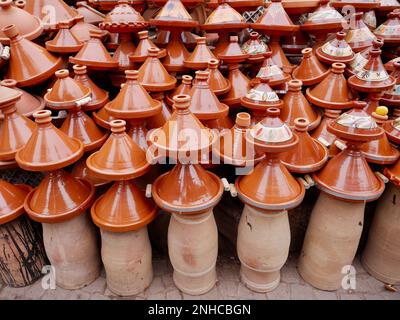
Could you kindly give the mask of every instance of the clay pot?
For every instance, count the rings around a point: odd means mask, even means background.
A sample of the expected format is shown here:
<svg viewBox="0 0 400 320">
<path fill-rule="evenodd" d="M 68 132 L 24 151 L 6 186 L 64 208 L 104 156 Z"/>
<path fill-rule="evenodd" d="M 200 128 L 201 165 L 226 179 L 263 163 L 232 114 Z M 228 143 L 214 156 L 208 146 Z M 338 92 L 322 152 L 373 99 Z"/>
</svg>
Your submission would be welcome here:
<svg viewBox="0 0 400 320">
<path fill-rule="evenodd" d="M 217 54 L 218 59 L 219 59 L 226 63 L 234 63 L 232 64 L 243 62 L 250 56 L 247 53 L 242 50 L 238 43 L 238 36 L 230 36 L 229 39 L 229 44 L 222 50 L 220 50 Z"/>
<path fill-rule="evenodd" d="M 97 32 L 102 32 L 104 38 L 107 34 L 108 33 L 102 31 L 101 29 L 94 25 L 86 22 L 84 20 L 84 16 L 80 15 L 78 15 L 75 19 L 75 25 L 71 27 L 70 32 L 74 35 L 76 39 L 81 42 L 85 42 L 89 41 L 90 37 L 90 31 L 94 30 Z"/>
<path fill-rule="evenodd" d="M 396 83 L 393 87 L 393 88 L 388 90 L 384 92 L 382 99 L 381 97 L 381 102 L 385 104 L 385 105 L 399 107 L 400 105 L 400 60 L 393 63 L 395 70 L 391 73 L 392 77 L 396 79 Z"/>
<path fill-rule="evenodd" d="M 222 96 L 221 102 L 224 103 L 230 107 L 239 107 L 241 98 L 245 96 L 250 89 L 250 80 L 241 72 L 239 68 L 239 64 L 228 64 L 229 71 L 228 80 L 231 84 L 231 88 L 229 92 Z"/>
<path fill-rule="evenodd" d="M 399 12 L 392 12 L 387 15 L 388 19 L 376 29 L 374 30 L 374 34 L 378 37 L 384 40 L 385 44 L 394 45 L 398 45 L 400 42 L 400 23 Z"/>
<path fill-rule="evenodd" d="M 355 55 L 351 48 L 345 40 L 346 34 L 345 32 L 337 32 L 336 37 L 332 40 L 327 42 L 321 46 L 317 48 L 315 52 L 319 60 L 325 63 L 332 64 L 336 62 L 343 63 L 348 63 L 354 60 Z"/>
<path fill-rule="evenodd" d="M 334 143 L 337 138 L 334 134 L 328 131 L 327 126 L 328 122 L 340 116 L 342 110 L 330 109 L 324 109 L 324 115 L 318 127 L 311 133 L 311 137 L 321 142 L 324 146 L 328 148 L 329 152 L 328 154 L 330 158 L 331 157 L 338 153 L 339 149 L 335 145 Z"/>
<path fill-rule="evenodd" d="M 338 290 L 341 286 L 342 280 L 345 275 L 342 271 L 345 266 L 351 265 L 356 253 L 363 227 L 365 202 L 353 203 L 335 199 L 323 192 L 319 196 L 311 214 L 297 268 L 299 273 L 306 282 L 321 290 Z"/>
<path fill-rule="evenodd" d="M 227 93 L 231 88 L 231 86 L 230 82 L 226 79 L 224 77 L 218 69 L 219 61 L 215 59 L 211 59 L 208 64 L 208 68 L 205 70 L 209 72 L 208 82 L 211 89 L 214 93 L 214 94 L 219 96 L 220 95 Z"/>
<path fill-rule="evenodd" d="M 206 38 L 204 37 L 199 37 L 195 39 L 197 44 L 195 49 L 194 50 L 186 60 L 184 60 L 184 65 L 189 68 L 197 70 L 207 68 L 208 64 L 208 62 L 212 59 L 217 59 L 207 46 L 206 43 Z"/>
<path fill-rule="evenodd" d="M 10 52 L 11 50 L 7 75 L 8 78 L 15 79 L 19 87 L 32 86 L 38 84 L 48 79 L 60 66 L 62 62 L 61 58 L 56 58 L 48 52 L 42 47 L 21 36 L 18 29 L 15 25 L 8 25 L 1 30 L 10 40 Z M 24 64 L 20 62 L 24 60 Z"/>
<path fill-rule="evenodd" d="M 192 80 L 193 80 L 192 76 L 188 75 L 183 75 L 181 84 L 175 89 L 173 90 L 171 94 L 169 94 L 166 96 L 166 100 L 169 106 L 172 106 L 173 104 L 173 97 L 176 95 L 189 95 L 191 90 Z"/>
<path fill-rule="evenodd" d="M 272 52 L 266 52 L 264 55 L 265 59 L 262 66 L 258 72 L 256 77 L 261 78 L 268 79 L 269 83 L 272 87 L 276 87 L 280 85 L 284 84 L 291 79 L 291 78 L 290 74 L 285 73 L 282 69 L 275 64 L 271 57 L 272 56 Z"/>
<path fill-rule="evenodd" d="M 367 103 L 365 108 L 364 111 L 366 112 L 370 115 L 381 105 L 380 101 L 383 95 L 383 92 L 375 92 L 367 95 L 364 99 L 365 102 Z"/>
<path fill-rule="evenodd" d="M 139 37 L 139 42 L 136 48 L 133 52 L 128 55 L 129 59 L 134 63 L 141 63 L 145 61 L 149 55 L 149 51 L 148 50 L 153 47 L 158 49 L 156 45 L 150 40 L 148 35 L 148 31 L 141 31 L 137 33 Z M 162 58 L 166 56 L 166 49 L 162 49 L 158 51 L 158 58 Z"/>
<path fill-rule="evenodd" d="M 218 1 L 217 7 L 209 15 L 204 23 L 201 27 L 203 30 L 212 31 L 224 30 L 225 29 L 234 31 L 239 29 L 240 30 L 246 28 L 248 24 L 241 14 L 233 8 L 237 6 L 232 5 L 234 1 Z"/>
<path fill-rule="evenodd" d="M 180 0 L 168 0 L 154 18 L 150 20 L 151 24 L 164 29 L 190 29 L 198 25 L 198 21 L 194 20 L 188 12 L 185 7 Z"/>
<path fill-rule="evenodd" d="M 72 167 L 71 174 L 74 178 L 83 179 L 87 180 L 88 181 L 96 188 L 96 193 L 100 193 L 103 189 L 102 187 L 107 185 L 111 182 L 110 181 L 97 178 L 92 175 L 86 164 L 86 162 L 87 156 L 84 156 Z"/>
<path fill-rule="evenodd" d="M 59 30 L 55 37 L 52 40 L 46 41 L 46 49 L 51 52 L 62 54 L 76 53 L 83 47 L 83 43 L 75 37 L 69 28 L 69 22 L 60 22 L 58 26 Z"/>
<path fill-rule="evenodd" d="M 77 1 L 76 4 L 76 8 L 80 15 L 84 16 L 84 22 L 92 24 L 97 25 L 103 21 L 105 17 L 105 15 L 99 11 L 93 8 L 92 6 L 88 5 L 87 1 Z"/>
<path fill-rule="evenodd" d="M 363 17 L 363 12 L 358 12 L 353 14 L 352 20 L 355 22 L 350 23 L 348 32 L 345 39 L 352 49 L 356 53 L 361 51 L 372 45 L 372 43 L 376 38 L 375 36 L 365 24 L 362 19 Z"/>
<path fill-rule="evenodd" d="M 304 33 L 300 31 L 297 32 L 289 36 L 283 37 L 281 41 L 282 41 L 282 45 L 281 46 L 284 53 L 290 55 L 296 55 L 296 56 L 301 54 L 301 51 L 309 46 L 310 38 Z"/>
<path fill-rule="evenodd" d="M 250 56 L 246 59 L 250 63 L 258 63 L 263 61 L 264 59 L 264 53 L 270 51 L 268 47 L 264 42 L 259 39 L 259 34 L 256 32 L 251 32 L 250 35 L 250 39 L 243 44 L 242 46 L 242 50 Z"/>
<path fill-rule="evenodd" d="M 350 5 L 357 9 L 358 11 L 362 11 L 374 9 L 379 7 L 380 5 L 380 1 L 374 0 L 370 1 L 354 0 L 333 0 L 332 2 L 331 0 L 331 5 L 335 8 L 342 8 L 348 5 Z"/>
<path fill-rule="evenodd" d="M 166 56 L 163 61 L 163 64 L 167 70 L 167 71 L 172 72 L 182 72 L 188 69 L 186 67 L 184 64 L 184 61 L 189 58 L 190 54 L 182 42 L 181 37 L 179 32 L 171 32 L 171 36 L 169 41 L 166 47 L 166 52 L 167 52 Z"/>
<path fill-rule="evenodd" d="M 383 45 L 384 44 L 383 40 L 379 39 L 376 39 L 372 42 L 372 46 L 369 46 L 365 49 L 355 54 L 354 59 L 348 64 L 348 68 L 346 68 L 346 75 L 349 76 L 359 73 L 367 63 L 369 58 L 369 52 L 372 50 L 376 49 L 380 49 Z"/>
<path fill-rule="evenodd" d="M 120 33 L 119 36 L 119 44 L 115 51 L 113 55 L 113 60 L 117 62 L 118 62 L 118 70 L 121 71 L 133 69 L 137 69 L 134 63 L 129 58 L 131 53 L 136 49 L 134 44 L 130 33 Z"/>
<path fill-rule="evenodd" d="M 149 129 L 153 129 L 161 127 L 165 124 L 166 120 L 167 122 L 171 116 L 171 112 L 166 102 L 165 96 L 163 92 L 159 92 L 152 95 L 153 99 L 157 100 L 161 102 L 161 112 L 147 119 L 146 127 Z"/>
<path fill-rule="evenodd" d="M 307 48 L 302 50 L 303 58 L 299 66 L 294 69 L 292 74 L 294 79 L 301 80 L 305 86 L 311 86 L 317 84 L 323 80 L 327 75 L 329 71 L 322 63 L 318 61 L 311 48 Z"/>
</svg>

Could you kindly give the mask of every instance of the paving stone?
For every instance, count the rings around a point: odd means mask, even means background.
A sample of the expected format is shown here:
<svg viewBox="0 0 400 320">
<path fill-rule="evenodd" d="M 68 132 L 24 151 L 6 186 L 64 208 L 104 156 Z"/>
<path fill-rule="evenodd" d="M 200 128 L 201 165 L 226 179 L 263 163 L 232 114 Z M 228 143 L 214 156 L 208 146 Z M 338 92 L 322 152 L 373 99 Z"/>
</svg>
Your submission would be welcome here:
<svg viewBox="0 0 400 320">
<path fill-rule="evenodd" d="M 281 282 L 278 287 L 274 290 L 270 292 L 267 293 L 267 298 L 270 300 L 285 300 L 290 299 L 290 288 L 288 284 L 284 283 Z"/>
<path fill-rule="evenodd" d="M 0 291 L 0 299 L 8 300 L 23 299 L 26 291 L 29 287 L 16 288 L 6 287 Z"/>
<path fill-rule="evenodd" d="M 182 296 L 181 292 L 177 289 L 176 288 L 171 290 L 170 290 L 166 292 L 166 299 L 169 300 L 182 300 Z"/>
<path fill-rule="evenodd" d="M 238 290 L 237 299 L 250 300 L 267 300 L 267 296 L 266 293 L 260 293 L 252 291 L 246 287 L 243 283 L 240 282 L 238 285 Z"/>
<path fill-rule="evenodd" d="M 281 270 L 281 282 L 283 282 L 289 284 L 305 284 L 305 282 L 301 277 L 297 271 L 296 266 L 295 264 L 291 263 L 286 263 Z"/>
<path fill-rule="evenodd" d="M 365 298 L 362 294 L 354 292 L 350 293 L 339 293 L 339 296 L 340 300 L 365 300 Z"/>
<path fill-rule="evenodd" d="M 237 278 L 234 282 L 234 280 L 226 280 L 220 281 L 217 283 L 217 287 L 223 297 L 237 297 L 238 293 L 238 289 L 239 281 Z"/>
<path fill-rule="evenodd" d="M 167 274 L 162 275 L 162 281 L 164 285 L 165 288 L 168 289 L 176 288 L 173 280 L 173 276 L 172 272 L 168 272 Z"/>
<path fill-rule="evenodd" d="M 294 300 L 314 300 L 315 298 L 313 294 L 313 290 L 311 286 L 307 285 L 295 284 L 290 284 L 290 291 L 291 293 L 290 298 Z"/>
<path fill-rule="evenodd" d="M 24 299 L 40 299 L 44 294 L 47 290 L 43 289 L 41 281 L 41 279 L 40 279 L 37 281 L 32 285 L 28 287 L 27 288 L 24 293 Z"/>
<path fill-rule="evenodd" d="M 149 288 L 147 288 L 144 294 L 145 297 L 147 298 L 154 295 L 159 293 L 163 293 L 165 290 L 165 289 L 164 285 L 160 276 L 155 276 L 157 277 L 154 277 L 152 282 Z"/>
<path fill-rule="evenodd" d="M 164 292 L 158 292 L 160 293 L 156 293 L 146 296 L 147 300 L 163 300 L 165 299 L 165 295 Z"/>
<path fill-rule="evenodd" d="M 365 294 L 364 295 L 365 299 L 368 300 L 383 300 L 385 299 L 383 295 L 381 294 L 375 294 L 367 293 Z"/>
<path fill-rule="evenodd" d="M 315 288 L 313 288 L 313 293 L 314 297 L 318 300 L 337 300 L 338 298 L 337 292 L 333 291 L 327 291 L 319 290 Z"/>
<path fill-rule="evenodd" d="M 168 272 L 168 264 L 167 260 L 155 260 L 157 261 L 153 261 L 153 272 L 154 276 L 161 276 L 167 272 Z"/>
<path fill-rule="evenodd" d="M 208 292 L 202 295 L 195 296 L 193 295 L 189 295 L 185 293 L 182 293 L 183 299 L 186 300 L 218 300 L 222 299 L 221 295 L 216 286 L 214 286 L 214 288 Z"/>
<path fill-rule="evenodd" d="M 102 277 L 99 277 L 93 282 L 87 286 L 83 288 L 82 289 L 82 290 L 91 294 L 98 293 L 103 294 L 105 290 L 107 285 L 106 283 L 106 279 Z"/>
<path fill-rule="evenodd" d="M 111 300 L 111 297 L 109 296 L 104 295 L 96 292 L 97 293 L 95 293 L 90 296 L 90 300 Z"/>
<path fill-rule="evenodd" d="M 81 290 L 66 290 L 59 287 L 55 288 L 57 289 L 49 289 L 44 291 L 46 292 L 42 295 L 41 299 L 46 300 L 87 300 L 90 298 L 90 294 Z"/>
</svg>

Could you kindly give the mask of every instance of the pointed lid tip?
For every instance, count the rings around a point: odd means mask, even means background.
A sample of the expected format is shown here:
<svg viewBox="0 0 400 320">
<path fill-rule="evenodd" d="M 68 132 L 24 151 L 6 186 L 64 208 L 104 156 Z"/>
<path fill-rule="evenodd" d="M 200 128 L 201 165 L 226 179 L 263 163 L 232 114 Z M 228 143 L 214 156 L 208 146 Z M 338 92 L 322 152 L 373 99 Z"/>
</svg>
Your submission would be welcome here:
<svg viewBox="0 0 400 320">
<path fill-rule="evenodd" d="M 16 90 L 6 85 L 11 83 L 12 82 L 16 84 L 16 80 L 9 79 L 9 80 L 8 84 L 4 82 L 8 80 L 2 80 L 1 84 L 0 85 L 0 109 L 16 102 L 21 98 L 22 94 L 22 92 L 18 90 Z"/>
<path fill-rule="evenodd" d="M 251 123 L 251 118 L 249 113 L 245 112 L 238 112 L 236 116 L 235 124 L 240 127 L 250 127 Z"/>
</svg>

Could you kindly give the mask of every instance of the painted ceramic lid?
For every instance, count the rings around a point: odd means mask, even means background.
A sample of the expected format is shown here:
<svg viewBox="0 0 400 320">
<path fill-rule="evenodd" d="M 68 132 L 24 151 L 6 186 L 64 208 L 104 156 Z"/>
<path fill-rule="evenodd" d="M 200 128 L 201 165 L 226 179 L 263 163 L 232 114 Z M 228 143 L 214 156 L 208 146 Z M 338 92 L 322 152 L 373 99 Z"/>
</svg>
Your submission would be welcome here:
<svg viewBox="0 0 400 320">
<path fill-rule="evenodd" d="M 250 109 L 264 111 L 269 107 L 273 107 L 280 108 L 283 106 L 283 102 L 279 98 L 275 91 L 269 86 L 269 80 L 264 78 L 260 78 L 253 82 L 253 86 L 241 100 L 242 105 Z"/>
<path fill-rule="evenodd" d="M 199 69 L 207 68 L 208 64 L 208 62 L 212 59 L 216 59 L 216 58 L 206 44 L 206 38 L 204 37 L 200 37 L 196 38 L 196 44 L 197 44 L 194 50 L 189 57 L 185 60 L 184 59 L 184 64 L 186 67 L 198 70 Z"/>
<path fill-rule="evenodd" d="M 172 106 L 173 104 L 173 97 L 176 95 L 190 95 L 192 80 L 193 80 L 192 76 L 188 75 L 183 75 L 181 84 L 175 89 L 173 90 L 171 94 L 169 94 L 166 96 L 166 100 L 169 106 Z"/>
<path fill-rule="evenodd" d="M 162 58 L 166 56 L 166 50 L 164 49 L 160 49 L 149 39 L 148 33 L 147 29 L 142 31 L 138 32 L 139 40 L 139 42 L 134 52 L 129 54 L 128 56 L 131 61 L 135 63 L 136 62 L 144 62 L 147 58 L 149 56 L 149 52 L 148 50 L 153 47 L 159 49 L 158 55 L 158 58 Z"/>
<path fill-rule="evenodd" d="M 204 23 L 201 28 L 205 30 L 212 30 L 217 31 L 223 29 L 229 29 L 231 30 L 236 28 L 240 29 L 245 28 L 249 25 L 248 24 L 242 15 L 234 9 L 227 3 L 223 1 L 221 1 L 217 8 L 210 14 Z"/>
<path fill-rule="evenodd" d="M 301 25 L 301 29 L 303 30 L 312 32 L 320 29 L 328 31 L 334 29 L 342 29 L 342 24 L 346 21 L 341 14 L 335 9 L 329 5 L 329 0 L 324 1 L 320 1 L 320 6 L 313 12 L 309 13 L 305 22 Z"/>
<path fill-rule="evenodd" d="M 354 18 L 351 18 L 355 21 L 349 24 L 349 28 L 345 40 L 351 47 L 354 52 L 358 52 L 363 50 L 372 45 L 372 43 L 376 38 L 374 34 L 370 30 L 367 25 L 363 21 L 363 12 L 359 12 L 354 14 Z"/>
<path fill-rule="evenodd" d="M 372 46 L 367 47 L 367 48 L 360 52 L 356 53 L 353 60 L 348 64 L 348 68 L 346 70 L 346 75 L 349 76 L 353 75 L 357 73 L 362 70 L 365 65 L 367 64 L 369 57 L 369 52 L 372 50 L 376 49 L 380 49 L 383 45 L 384 44 L 383 40 L 379 39 L 375 39 L 372 43 Z"/>
<path fill-rule="evenodd" d="M 396 79 L 396 84 L 390 89 L 384 92 L 381 102 L 389 106 L 400 106 L 400 60 L 395 62 L 394 61 L 394 65 L 395 69 L 391 74 L 392 77 Z"/>
<path fill-rule="evenodd" d="M 194 27 L 198 25 L 198 21 L 195 21 L 188 12 L 185 7 L 180 0 L 168 0 L 162 8 L 157 14 L 154 19 L 151 19 L 150 22 L 153 25 L 160 27 L 167 27 L 168 29 L 173 28 L 190 28 Z"/>
<path fill-rule="evenodd" d="M 299 66 L 294 69 L 292 75 L 294 79 L 302 80 L 304 86 L 311 86 L 316 84 L 322 81 L 322 79 L 326 77 L 329 72 L 329 68 L 328 70 L 321 62 L 320 63 L 314 54 L 312 48 L 306 48 L 302 50 L 303 57 L 301 62 Z"/>
<path fill-rule="evenodd" d="M 344 109 L 349 108 L 352 106 L 354 95 L 351 90 L 348 86 L 347 81 L 343 74 L 346 67 L 345 63 L 333 63 L 329 74 L 317 85 L 313 88 L 307 88 L 306 93 L 307 99 L 313 104 L 323 108 L 338 109 Z"/>
<path fill-rule="evenodd" d="M 269 85 L 274 86 L 275 86 L 283 84 L 291 79 L 291 77 L 289 74 L 285 74 L 279 66 L 275 64 L 271 57 L 273 52 L 269 51 L 263 54 L 265 59 L 262 66 L 255 77 L 260 78 L 268 79 L 269 81 Z"/>
<path fill-rule="evenodd" d="M 138 79 L 140 84 L 148 91 L 152 92 L 165 91 L 170 90 L 174 88 L 176 84 L 176 78 L 170 75 L 160 61 L 158 57 L 159 49 L 153 47 L 148 49 L 149 56 L 143 64 L 139 69 L 139 75 Z"/>
<path fill-rule="evenodd" d="M 220 62 L 216 59 L 211 59 L 208 64 L 208 68 L 205 70 L 209 72 L 208 83 L 212 91 L 217 95 L 221 95 L 226 93 L 230 90 L 231 86 L 230 82 L 226 79 L 218 69 L 219 63 Z"/>
<path fill-rule="evenodd" d="M 94 203 L 91 209 L 91 213 L 93 221 L 100 228 L 113 232 L 127 232 L 137 230 L 153 221 L 157 212 L 155 204 L 151 200 L 146 198 L 141 190 L 131 181 L 119 181 L 114 183 L 110 189 L 104 194 L 99 197 Z"/>
<path fill-rule="evenodd" d="M 83 143 L 77 139 L 71 138 L 51 124 L 51 112 L 48 110 L 42 110 L 34 113 L 33 116 L 38 127 L 33 131 L 32 135 L 23 148 L 16 153 L 16 160 L 18 164 L 22 169 L 30 171 L 47 171 L 59 169 L 67 166 L 78 160 L 83 154 Z"/>
<path fill-rule="evenodd" d="M 323 62 L 330 64 L 337 62 L 347 63 L 351 62 L 354 58 L 354 53 L 348 43 L 344 40 L 346 36 L 345 32 L 337 32 L 335 38 L 327 42 L 321 46 L 316 49 L 316 54 L 319 59 Z"/>
<path fill-rule="evenodd" d="M 223 192 L 223 186 L 219 177 L 212 173 L 207 171 L 199 164 L 182 164 L 178 163 L 172 170 L 162 175 L 155 180 L 152 186 L 152 190 L 153 198 L 157 205 L 164 210 L 172 213 L 183 214 L 196 214 L 206 212 L 212 209 L 219 201 Z"/>
<path fill-rule="evenodd" d="M 132 32 L 140 30 L 145 28 L 149 24 L 144 19 L 128 2 L 128 0 L 119 0 L 117 5 L 106 15 L 103 21 L 99 25 L 100 28 L 107 30 L 114 33 L 125 32 Z"/>
<path fill-rule="evenodd" d="M 249 56 L 247 53 L 242 50 L 238 43 L 238 36 L 230 36 L 228 45 L 224 47 L 224 49 L 219 52 L 218 53 L 218 58 L 222 60 L 226 63 L 237 63 L 245 61 Z"/>
<path fill-rule="evenodd" d="M 69 28 L 69 23 L 65 22 L 59 22 L 59 30 L 53 40 L 46 41 L 46 48 L 48 51 L 62 54 L 79 52 L 78 51 L 83 47 L 83 43 L 75 36 L 71 32 Z"/>
<path fill-rule="evenodd" d="M 32 188 L 27 185 L 14 185 L 4 180 L 0 179 L 0 225 L 7 223 L 19 217 L 25 212 L 23 207 L 24 201 L 27 195 Z"/>
<path fill-rule="evenodd" d="M 90 206 L 94 200 L 95 190 L 93 185 L 86 180 L 80 180 L 73 177 L 64 170 L 55 170 L 46 175 L 37 188 L 31 191 L 25 199 L 24 207 L 30 218 L 36 221 L 44 223 L 57 223 L 69 220 L 85 212 Z"/>
<path fill-rule="evenodd" d="M 108 180 L 126 180 L 133 179 L 142 175 L 147 172 L 149 168 L 149 164 L 146 159 L 146 153 L 129 137 L 125 131 L 126 122 L 123 120 L 113 120 L 110 123 L 112 133 L 101 149 L 88 157 L 87 161 L 87 165 L 94 175 L 100 178 Z"/>
<path fill-rule="evenodd" d="M 153 116 L 161 112 L 161 102 L 153 99 L 141 85 L 138 80 L 139 72 L 136 70 L 126 70 L 125 73 L 126 77 L 126 81 L 116 98 L 110 102 L 105 106 L 105 110 L 112 116 L 122 119 L 145 118 Z"/>
<path fill-rule="evenodd" d="M 57 79 L 52 88 L 45 94 L 44 99 L 47 105 L 48 106 L 53 109 L 68 109 L 76 107 L 84 104 L 90 101 L 91 97 L 91 90 L 80 83 L 69 77 L 69 72 L 66 68 L 55 72 L 55 75 Z"/>
<path fill-rule="evenodd" d="M 395 69 L 394 63 L 398 61 L 400 61 L 400 57 L 396 57 L 398 58 L 395 58 L 384 64 L 386 70 L 390 71 L 394 71 Z"/>
<path fill-rule="evenodd" d="M 254 62 L 254 63 L 263 61 L 264 59 L 264 54 L 269 51 L 270 51 L 266 43 L 259 39 L 259 34 L 256 32 L 251 32 L 250 35 L 250 39 L 245 42 L 242 46 L 242 50 L 247 54 L 250 56 L 246 59 L 250 62 Z"/>
<path fill-rule="evenodd" d="M 15 2 L 15 5 L 12 0 L 0 0 L 0 30 L 7 25 L 11 24 L 15 24 L 19 30 L 21 35 L 28 40 L 32 40 L 40 36 L 43 30 L 42 24 L 40 19 L 33 15 L 22 9 L 25 5 L 25 1 L 20 0 Z M 0 42 L 4 44 L 9 44 L 9 39 L 1 30 L 0 32 Z"/>
<path fill-rule="evenodd" d="M 400 12 L 392 12 L 387 15 L 388 16 L 388 20 L 379 26 L 378 27 L 378 28 L 374 30 L 374 34 L 379 37 L 384 39 L 385 43 L 393 43 L 395 44 L 400 43 Z"/>
</svg>

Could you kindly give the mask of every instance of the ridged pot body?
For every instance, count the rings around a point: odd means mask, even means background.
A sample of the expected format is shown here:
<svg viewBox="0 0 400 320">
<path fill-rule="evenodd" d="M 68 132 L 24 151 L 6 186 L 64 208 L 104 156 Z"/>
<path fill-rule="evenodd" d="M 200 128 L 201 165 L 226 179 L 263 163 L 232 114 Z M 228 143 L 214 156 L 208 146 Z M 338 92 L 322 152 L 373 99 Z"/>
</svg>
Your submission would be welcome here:
<svg viewBox="0 0 400 320">
<path fill-rule="evenodd" d="M 290 229 L 287 211 L 261 211 L 247 205 L 245 205 L 238 227 L 237 250 L 239 258 L 241 262 L 241 281 L 250 289 L 257 292 L 268 292 L 274 289 L 279 285 L 280 279 L 280 270 L 286 262 L 288 256 L 290 243 Z"/>
</svg>

